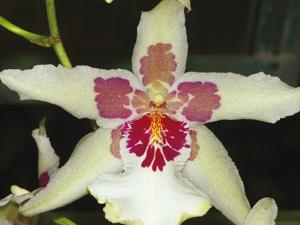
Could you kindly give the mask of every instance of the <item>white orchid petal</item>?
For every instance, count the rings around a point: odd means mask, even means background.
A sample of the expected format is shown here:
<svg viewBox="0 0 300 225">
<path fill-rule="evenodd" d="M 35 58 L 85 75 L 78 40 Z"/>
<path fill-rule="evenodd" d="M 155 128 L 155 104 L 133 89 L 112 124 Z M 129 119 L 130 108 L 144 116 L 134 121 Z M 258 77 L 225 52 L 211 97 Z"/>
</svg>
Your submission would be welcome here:
<svg viewBox="0 0 300 225">
<path fill-rule="evenodd" d="M 229 156 L 226 150 L 222 144 L 206 126 L 200 126 L 192 129 L 197 133 L 197 141 L 200 147 L 195 159 L 192 161 L 188 161 L 182 175 L 185 177 L 197 187 L 205 192 L 209 197 L 213 205 L 232 221 L 236 224 L 239 225 L 243 224 L 250 209 L 249 203 L 246 197 L 243 184 L 235 165 Z"/>
<path fill-rule="evenodd" d="M 111 175 L 104 175 L 98 178 L 89 188 L 90 193 L 102 204 L 106 203 L 104 210 L 107 219 L 114 223 L 124 223 L 132 224 L 139 223 L 145 225 L 149 225 L 153 224 L 160 225 L 171 225 L 180 224 L 185 220 L 191 217 L 201 216 L 205 214 L 211 206 L 208 200 L 199 192 L 178 175 L 165 172 L 162 174 L 158 174 L 148 169 L 143 172 L 138 172 L 129 174 Z"/>
<path fill-rule="evenodd" d="M 0 207 L 7 205 L 13 198 L 13 195 L 11 194 L 7 196 L 2 199 L 0 199 Z"/>
<path fill-rule="evenodd" d="M 21 204 L 31 198 L 38 192 L 42 189 L 40 188 L 33 190 L 35 191 L 30 192 L 26 189 L 20 187 L 16 185 L 12 185 L 10 189 L 12 194 L 11 194 L 0 200 L 0 207 L 8 205 L 10 203 L 14 203 Z"/>
<path fill-rule="evenodd" d="M 30 193 L 28 190 L 23 188 L 16 185 L 12 185 L 10 189 L 11 189 L 11 193 L 16 197 L 22 195 Z"/>
<path fill-rule="evenodd" d="M 42 190 L 42 188 L 38 188 L 36 189 L 31 192 L 26 193 L 19 195 L 14 195 L 13 200 L 12 198 L 12 202 L 14 202 L 20 205 L 22 204 L 33 197 L 35 195 L 41 190 Z"/>
<path fill-rule="evenodd" d="M 53 209 L 63 206 L 81 197 L 87 193 L 87 185 L 92 182 L 95 178 L 101 174 L 119 172 L 122 167 L 120 160 L 116 159 L 109 151 L 111 142 L 111 129 L 102 129 L 100 128 L 96 131 L 86 136 L 79 142 L 67 163 L 55 174 L 46 187 L 39 192 L 31 199 L 22 206 L 20 210 L 25 216 L 30 216 Z"/>
<path fill-rule="evenodd" d="M 137 88 L 141 89 L 141 86 L 133 74 L 126 70 L 116 69 L 118 70 L 105 70 L 97 69 L 86 66 L 78 66 L 71 69 L 60 66 L 56 67 L 52 65 L 40 65 L 28 70 L 5 70 L 0 73 L 0 80 L 11 89 L 19 93 L 22 100 L 31 99 L 44 101 L 55 104 L 65 109 L 78 118 L 88 118 L 98 120 L 101 116 L 101 112 L 99 111 L 99 107 L 103 107 L 103 105 L 97 106 L 97 102 L 96 99 L 99 94 L 96 90 L 97 80 L 102 79 L 106 81 L 114 78 L 128 82 L 132 91 Z M 110 118 L 109 122 L 105 125 L 111 125 L 112 123 L 116 126 L 123 122 L 122 118 Z M 128 107 L 126 112 L 131 110 L 130 105 L 123 105 L 113 104 L 124 110 Z M 115 92 L 110 95 L 112 96 L 107 96 L 103 99 L 109 99 L 113 102 L 114 98 L 120 101 L 117 96 L 114 96 Z M 121 82 L 120 86 L 113 86 L 117 90 L 122 90 L 124 85 Z M 126 102 L 126 95 L 122 100 Z M 106 84 L 106 89 L 111 89 Z M 106 90 L 105 94 L 109 95 Z M 104 106 L 107 106 L 105 102 Z"/>
<path fill-rule="evenodd" d="M 37 129 L 35 129 L 32 133 L 32 137 L 33 137 L 36 143 L 38 150 L 38 175 L 40 176 L 45 172 L 49 172 L 51 173 L 58 169 L 59 163 L 59 158 L 55 152 L 46 133 L 41 133 L 41 128 Z"/>
<path fill-rule="evenodd" d="M 200 190 L 194 187 L 189 181 L 182 177 L 181 173 L 186 161 L 190 156 L 190 151 L 186 148 L 181 150 L 181 154 L 171 161 L 167 162 L 163 168 L 155 170 L 153 167 L 143 167 L 142 164 L 144 158 L 136 155 L 126 148 L 127 138 L 121 139 L 121 157 L 124 164 L 124 172 L 119 174 L 108 174 L 100 176 L 88 188 L 91 194 L 102 204 L 106 203 L 104 210 L 108 220 L 115 223 L 153 225 L 176 225 L 191 217 L 201 216 L 205 214 L 211 206 L 205 194 Z"/>
<path fill-rule="evenodd" d="M 176 0 L 163 0 L 152 10 L 147 12 L 143 12 L 137 30 L 137 38 L 132 57 L 132 63 L 133 71 L 143 83 L 145 86 L 153 83 L 158 80 L 170 85 L 172 82 L 173 84 L 175 78 L 182 74 L 185 70 L 188 46 L 186 32 L 185 23 L 184 6 Z"/>
<path fill-rule="evenodd" d="M 176 83 L 172 86 L 175 90 L 179 84 L 185 82 L 201 82 L 205 84 L 210 84 L 216 86 L 217 90 L 215 94 L 220 97 L 220 107 L 212 111 L 211 118 L 206 122 L 221 120 L 252 119 L 267 122 L 274 123 L 280 119 L 297 113 L 300 109 L 300 88 L 294 88 L 284 83 L 277 77 L 272 77 L 261 72 L 247 77 L 238 74 L 230 73 L 204 73 L 188 72 L 178 79 Z"/>
<path fill-rule="evenodd" d="M 244 225 L 275 225 L 275 217 L 276 219 L 278 209 L 276 203 L 273 199 L 269 198 L 263 198 L 256 203 L 248 215 Z"/>
</svg>

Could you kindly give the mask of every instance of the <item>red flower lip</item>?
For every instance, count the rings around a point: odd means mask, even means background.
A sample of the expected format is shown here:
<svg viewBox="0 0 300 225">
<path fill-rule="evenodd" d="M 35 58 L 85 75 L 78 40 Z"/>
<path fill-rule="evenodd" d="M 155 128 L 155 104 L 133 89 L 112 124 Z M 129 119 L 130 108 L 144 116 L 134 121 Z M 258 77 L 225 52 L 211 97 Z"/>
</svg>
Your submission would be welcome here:
<svg viewBox="0 0 300 225">
<path fill-rule="evenodd" d="M 185 122 L 177 121 L 162 113 L 157 111 L 145 115 L 138 119 L 125 123 L 121 130 L 121 138 L 126 138 L 126 148 L 132 153 L 139 157 L 144 157 L 141 166 L 144 167 L 150 167 L 152 164 L 152 170 L 156 171 L 158 168 L 161 172 L 166 164 L 166 161 L 172 161 L 182 153 L 180 152 L 186 148 L 190 148 L 190 138 L 188 138 L 190 131 Z"/>
</svg>

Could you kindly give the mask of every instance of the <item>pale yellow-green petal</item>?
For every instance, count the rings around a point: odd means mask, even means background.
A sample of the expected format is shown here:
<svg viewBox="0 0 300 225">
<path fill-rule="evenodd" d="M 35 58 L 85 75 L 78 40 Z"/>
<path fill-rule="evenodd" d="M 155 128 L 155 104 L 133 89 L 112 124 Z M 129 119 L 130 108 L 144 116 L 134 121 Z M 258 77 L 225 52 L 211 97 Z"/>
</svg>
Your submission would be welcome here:
<svg viewBox="0 0 300 225">
<path fill-rule="evenodd" d="M 95 97 L 93 80 L 97 77 L 98 71 L 86 66 L 82 67 L 76 67 L 71 69 L 60 66 L 46 65 L 37 65 L 33 69 L 25 70 L 11 69 L 5 70 L 0 73 L 0 78 L 2 82 L 12 90 L 17 92 L 20 96 L 21 100 L 26 100 L 28 99 L 44 101 L 57 105 L 64 108 L 78 118 L 83 118 L 98 119 L 98 113 L 94 99 Z"/>
<path fill-rule="evenodd" d="M 232 221 L 237 225 L 242 225 L 244 222 L 250 210 L 250 206 L 245 194 L 244 187 L 236 166 L 228 155 L 227 151 L 222 144 L 209 129 L 204 126 L 193 128 L 197 133 L 197 139 L 200 149 L 196 157 L 193 161 L 188 161 L 188 162 L 183 172 L 184 177 L 185 177 L 197 187 L 205 192 L 209 197 L 213 205 Z"/>
<path fill-rule="evenodd" d="M 96 120 L 103 127 L 110 128 L 114 128 L 120 125 L 120 119 L 116 118 L 105 118 L 110 120 L 108 121 L 101 121 L 105 119 L 100 117 L 99 110 L 95 99 L 98 93 L 95 90 L 95 78 L 101 78 L 105 80 L 116 77 L 127 80 L 129 81 L 132 88 L 142 90 L 139 82 L 131 72 L 122 69 L 106 70 L 94 68 L 87 66 L 77 66 L 73 68 L 66 68 L 61 66 L 45 65 L 37 65 L 33 69 L 25 70 L 10 69 L 0 72 L 0 78 L 2 82 L 12 90 L 17 92 L 20 96 L 21 100 L 39 100 L 55 104 L 63 108 L 78 118 L 87 118 Z"/>
<path fill-rule="evenodd" d="M 244 225 L 275 225 L 275 217 L 276 219 L 278 209 L 276 203 L 273 199 L 269 198 L 263 198 L 256 203 L 249 214 L 246 220 Z"/>
<path fill-rule="evenodd" d="M 76 200 L 86 194 L 87 194 L 87 185 L 91 183 L 96 177 L 102 174 L 118 172 L 123 168 L 121 162 L 110 153 L 111 135 L 111 129 L 99 129 L 93 133 L 87 135 L 79 142 L 67 163 L 61 168 L 58 171 L 52 178 L 46 188 L 37 193 L 37 194 L 19 209 L 25 216 L 30 216 L 57 208 L 63 206 Z"/>
</svg>

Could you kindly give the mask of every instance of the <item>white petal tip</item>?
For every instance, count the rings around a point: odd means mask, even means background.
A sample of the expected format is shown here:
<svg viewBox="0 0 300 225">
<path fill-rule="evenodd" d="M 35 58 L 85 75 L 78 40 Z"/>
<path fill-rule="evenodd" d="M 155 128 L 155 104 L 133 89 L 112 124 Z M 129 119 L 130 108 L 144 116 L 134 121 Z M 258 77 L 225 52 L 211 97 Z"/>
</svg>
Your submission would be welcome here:
<svg viewBox="0 0 300 225">
<path fill-rule="evenodd" d="M 0 207 L 7 205 L 12 199 L 13 197 L 13 195 L 11 194 L 2 199 L 0 199 Z"/>
<path fill-rule="evenodd" d="M 263 198 L 256 203 L 248 215 L 244 224 L 245 225 L 275 225 L 275 220 L 277 215 L 278 209 L 275 201 L 271 198 Z"/>
<path fill-rule="evenodd" d="M 106 3 L 111 4 L 113 1 L 114 0 L 105 0 Z"/>
<path fill-rule="evenodd" d="M 30 193 L 29 191 L 16 185 L 12 185 L 10 189 L 11 189 L 11 193 L 16 197 L 22 195 Z"/>
</svg>

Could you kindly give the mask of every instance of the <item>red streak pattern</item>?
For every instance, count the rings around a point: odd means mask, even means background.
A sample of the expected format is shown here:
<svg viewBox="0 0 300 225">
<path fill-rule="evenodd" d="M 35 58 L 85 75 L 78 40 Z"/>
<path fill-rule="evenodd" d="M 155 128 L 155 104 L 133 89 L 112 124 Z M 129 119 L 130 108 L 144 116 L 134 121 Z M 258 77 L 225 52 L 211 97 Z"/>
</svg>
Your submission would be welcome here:
<svg viewBox="0 0 300 225">
<path fill-rule="evenodd" d="M 164 114 L 157 115 L 160 112 L 154 112 L 145 115 L 139 119 L 127 122 L 121 129 L 121 138 L 126 138 L 126 147 L 130 153 L 134 153 L 138 157 L 144 157 L 141 166 L 144 167 L 150 167 L 152 164 L 152 170 L 156 172 L 157 168 L 161 171 L 168 161 L 173 161 L 176 157 L 180 155 L 183 148 L 188 148 L 192 147 L 187 143 L 187 136 L 191 133 L 184 122 L 174 120 Z M 159 140 L 155 139 L 157 133 L 153 129 L 153 124 L 155 116 L 161 116 L 159 126 L 154 126 L 159 128 L 160 136 Z"/>
</svg>

